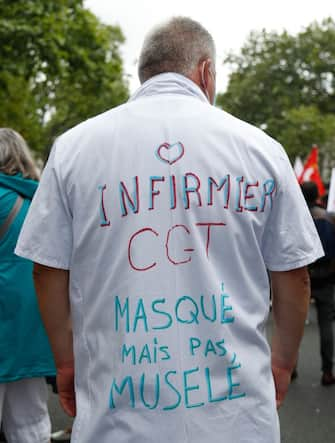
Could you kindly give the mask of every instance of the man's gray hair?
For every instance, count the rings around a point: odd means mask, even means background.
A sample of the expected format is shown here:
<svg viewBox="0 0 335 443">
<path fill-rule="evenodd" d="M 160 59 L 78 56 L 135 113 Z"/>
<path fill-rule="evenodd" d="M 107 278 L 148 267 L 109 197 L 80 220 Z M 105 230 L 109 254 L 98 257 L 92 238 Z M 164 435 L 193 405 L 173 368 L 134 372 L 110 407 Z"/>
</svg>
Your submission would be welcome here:
<svg viewBox="0 0 335 443">
<path fill-rule="evenodd" d="M 198 22 L 186 17 L 175 17 L 153 29 L 147 36 L 144 41 L 139 60 L 138 72 L 141 83 L 158 74 L 166 72 L 175 72 L 188 77 L 196 67 L 199 61 L 211 58 L 215 64 L 215 46 L 213 38 L 207 30 Z"/>
</svg>

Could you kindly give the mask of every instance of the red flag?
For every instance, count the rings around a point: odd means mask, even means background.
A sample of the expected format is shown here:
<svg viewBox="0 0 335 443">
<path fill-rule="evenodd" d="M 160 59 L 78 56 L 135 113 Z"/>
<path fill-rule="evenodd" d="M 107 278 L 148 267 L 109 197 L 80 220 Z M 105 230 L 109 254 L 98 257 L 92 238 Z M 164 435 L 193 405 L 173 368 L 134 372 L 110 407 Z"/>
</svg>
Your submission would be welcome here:
<svg viewBox="0 0 335 443">
<path fill-rule="evenodd" d="M 315 144 L 312 148 L 311 152 L 306 161 L 304 165 L 304 168 L 298 180 L 300 184 L 304 182 L 311 181 L 316 184 L 318 188 L 319 196 L 322 197 L 325 193 L 325 188 L 321 178 L 318 166 L 318 148 Z"/>
</svg>

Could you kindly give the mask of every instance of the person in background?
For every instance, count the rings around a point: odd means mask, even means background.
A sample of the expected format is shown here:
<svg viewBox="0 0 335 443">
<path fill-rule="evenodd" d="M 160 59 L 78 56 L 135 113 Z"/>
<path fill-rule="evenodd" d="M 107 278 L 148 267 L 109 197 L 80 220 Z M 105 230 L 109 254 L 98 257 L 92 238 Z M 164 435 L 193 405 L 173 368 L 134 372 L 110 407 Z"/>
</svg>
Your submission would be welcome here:
<svg viewBox="0 0 335 443">
<path fill-rule="evenodd" d="M 332 219 L 332 220 L 335 225 L 335 212 L 327 210 L 328 203 L 329 193 L 329 185 L 325 187 L 327 190 L 325 194 L 318 200 L 317 205 L 323 208 L 327 211 L 328 217 Z"/>
<path fill-rule="evenodd" d="M 317 185 L 313 182 L 306 182 L 301 185 L 302 191 L 312 216 L 325 252 L 325 256 L 317 261 L 309 267 L 312 291 L 312 296 L 315 300 L 320 338 L 320 349 L 322 364 L 322 371 L 321 384 L 327 386 L 335 384 L 335 377 L 333 373 L 334 340 L 333 335 L 334 301 L 335 265 L 335 222 L 333 217 L 323 208 L 319 205 L 319 195 Z"/>
<path fill-rule="evenodd" d="M 14 250 L 23 222 L 38 184 L 38 174 L 25 141 L 17 132 L 8 128 L 0 128 L 0 420 L 8 443 L 46 443 L 50 441 L 51 428 L 47 405 L 48 395 L 45 376 L 55 375 L 55 367 L 48 340 L 40 316 L 32 276 L 33 262 L 15 255 Z"/>
<path fill-rule="evenodd" d="M 59 395 L 65 412 L 75 417 L 71 440 L 80 443 L 218 442 L 279 443 L 280 437 L 277 409 L 284 401 L 302 335 L 310 293 L 307 265 L 324 255 L 317 233 L 284 148 L 260 130 L 212 106 L 215 98 L 215 45 L 212 37 L 201 24 L 187 17 L 175 17 L 155 28 L 145 39 L 139 61 L 140 88 L 127 103 L 78 125 L 56 140 L 15 252 L 35 261 L 34 274 L 40 307 L 55 357 Z M 271 274 L 275 330 L 271 352 L 266 336 L 270 289 L 267 269 Z"/>
</svg>

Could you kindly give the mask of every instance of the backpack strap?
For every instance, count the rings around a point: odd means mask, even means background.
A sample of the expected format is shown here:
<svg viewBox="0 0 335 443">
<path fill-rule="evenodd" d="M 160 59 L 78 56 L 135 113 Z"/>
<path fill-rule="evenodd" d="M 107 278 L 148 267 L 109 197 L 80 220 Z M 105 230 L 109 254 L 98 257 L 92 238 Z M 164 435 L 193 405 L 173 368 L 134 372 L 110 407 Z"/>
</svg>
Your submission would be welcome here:
<svg viewBox="0 0 335 443">
<path fill-rule="evenodd" d="M 20 210 L 24 201 L 24 200 L 19 194 L 10 212 L 4 222 L 0 227 L 0 240 L 2 239 L 5 234 L 6 234 L 14 220 L 16 216 Z"/>
</svg>

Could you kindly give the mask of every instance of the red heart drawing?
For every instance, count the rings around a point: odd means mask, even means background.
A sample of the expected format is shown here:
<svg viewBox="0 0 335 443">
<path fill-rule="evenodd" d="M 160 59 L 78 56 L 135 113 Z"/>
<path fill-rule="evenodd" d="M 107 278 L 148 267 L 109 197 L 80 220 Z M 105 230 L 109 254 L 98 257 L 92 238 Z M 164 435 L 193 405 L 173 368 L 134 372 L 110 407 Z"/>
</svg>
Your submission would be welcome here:
<svg viewBox="0 0 335 443">
<path fill-rule="evenodd" d="M 156 152 L 158 159 L 162 161 L 171 165 L 178 161 L 179 159 L 183 157 L 185 150 L 183 145 L 181 142 L 177 142 L 173 144 L 171 144 L 167 142 L 165 142 L 159 146 Z"/>
</svg>

